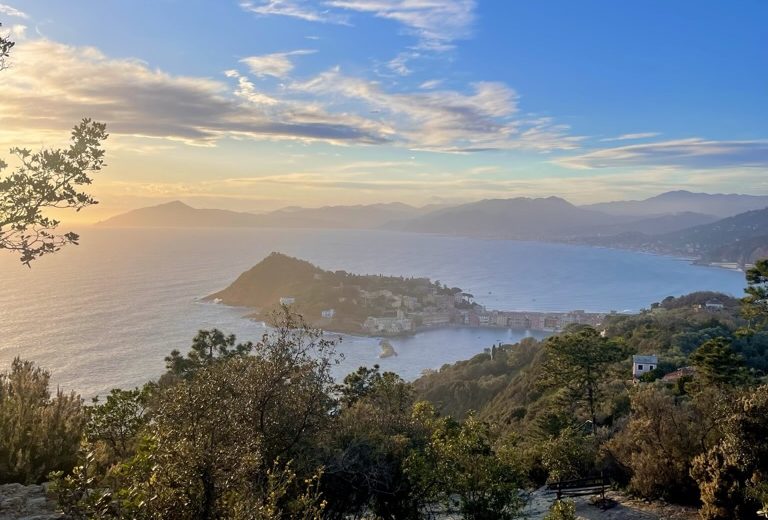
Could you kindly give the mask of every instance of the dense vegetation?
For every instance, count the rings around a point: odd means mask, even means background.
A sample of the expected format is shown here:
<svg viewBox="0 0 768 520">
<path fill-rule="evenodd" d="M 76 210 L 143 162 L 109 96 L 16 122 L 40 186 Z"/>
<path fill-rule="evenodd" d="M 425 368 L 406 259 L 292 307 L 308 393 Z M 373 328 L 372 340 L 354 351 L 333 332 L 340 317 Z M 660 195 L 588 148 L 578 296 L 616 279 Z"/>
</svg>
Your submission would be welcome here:
<svg viewBox="0 0 768 520">
<path fill-rule="evenodd" d="M 526 493 L 544 482 L 589 476 L 601 472 L 637 496 L 698 505 L 703 519 L 753 519 L 768 501 L 768 386 L 766 380 L 768 261 L 761 261 L 748 275 L 747 297 L 740 301 L 718 296 L 724 308 L 705 308 L 716 295 L 704 293 L 666 299 L 636 316 L 612 316 L 602 331 L 578 325 L 541 343 L 530 339 L 451 365 L 409 384 L 394 374 L 363 367 L 336 383 L 329 373 L 337 359 L 333 343 L 284 307 L 272 330 L 255 343 L 242 343 L 216 330 L 199 332 L 188 353 L 172 352 L 166 360 L 167 374 L 140 389 L 115 391 L 86 407 L 76 396 L 48 395 L 48 374 L 20 360 L 0 380 L 0 468 L 3 481 L 39 482 L 52 477 L 60 506 L 71 518 L 264 518 L 429 518 L 448 511 L 472 520 L 519 517 Z M 630 378 L 631 354 L 658 354 L 658 368 L 634 383 Z M 554 503 L 549 518 L 574 518 L 569 502 Z M 663 378 L 684 365 L 694 368 L 679 377 Z"/>
</svg>

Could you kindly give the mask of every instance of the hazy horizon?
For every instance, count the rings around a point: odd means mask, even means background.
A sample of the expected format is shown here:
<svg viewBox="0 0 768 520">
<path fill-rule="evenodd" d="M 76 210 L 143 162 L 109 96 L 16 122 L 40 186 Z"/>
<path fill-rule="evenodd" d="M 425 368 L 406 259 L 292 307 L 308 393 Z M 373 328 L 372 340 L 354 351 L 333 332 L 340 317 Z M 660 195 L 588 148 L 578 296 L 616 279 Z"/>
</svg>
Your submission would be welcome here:
<svg viewBox="0 0 768 520">
<path fill-rule="evenodd" d="M 466 202 L 488 198 L 560 196 L 576 204 L 645 198 L 671 190 L 767 194 L 768 138 L 765 123 L 768 107 L 764 89 L 768 75 L 764 63 L 766 3 L 748 0 L 737 9 L 721 2 L 653 2 L 642 9 L 622 4 L 552 2 L 549 10 L 518 3 L 447 0 L 443 2 L 300 0 L 201 3 L 141 2 L 75 9 L 60 2 L 16 0 L 0 6 L 2 27 L 17 43 L 2 81 L 0 147 L 23 145 L 36 149 L 63 144 L 72 125 L 84 116 L 108 123 L 107 168 L 95 177 L 91 192 L 102 204 L 68 216 L 65 222 L 94 222 L 131 209 L 179 199 L 198 207 L 264 212 L 287 206 L 309 207 L 397 202 L 413 205 Z"/>
</svg>

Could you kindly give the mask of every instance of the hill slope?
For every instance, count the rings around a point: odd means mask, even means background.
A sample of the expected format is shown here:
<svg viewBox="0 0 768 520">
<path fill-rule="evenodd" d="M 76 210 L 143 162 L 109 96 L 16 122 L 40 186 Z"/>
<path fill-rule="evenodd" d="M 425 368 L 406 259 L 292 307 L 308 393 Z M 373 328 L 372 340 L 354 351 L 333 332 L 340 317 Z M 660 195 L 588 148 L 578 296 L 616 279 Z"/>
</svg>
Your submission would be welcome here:
<svg viewBox="0 0 768 520">
<path fill-rule="evenodd" d="M 723 218 L 732 216 L 749 211 L 768 207 L 768 196 L 758 196 L 738 194 L 717 194 L 697 193 L 681 190 L 664 193 L 644 200 L 634 201 L 618 201 L 581 206 L 585 209 L 594 210 L 614 215 L 629 216 L 655 216 L 687 212 L 708 214 Z"/>
<path fill-rule="evenodd" d="M 559 197 L 535 198 L 489 199 L 439 210 L 389 227 L 405 231 L 463 235 L 483 237 L 530 240 L 547 240 L 585 234 L 616 221 L 629 221 L 633 219 L 612 217 L 595 211 L 579 208 Z"/>
</svg>

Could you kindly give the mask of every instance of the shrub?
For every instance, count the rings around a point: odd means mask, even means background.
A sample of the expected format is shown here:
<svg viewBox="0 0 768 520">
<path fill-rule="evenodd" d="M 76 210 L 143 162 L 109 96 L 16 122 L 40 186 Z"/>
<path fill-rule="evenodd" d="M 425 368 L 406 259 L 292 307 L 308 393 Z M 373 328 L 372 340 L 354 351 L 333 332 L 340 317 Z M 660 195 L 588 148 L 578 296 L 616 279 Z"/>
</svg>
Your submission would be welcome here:
<svg viewBox="0 0 768 520">
<path fill-rule="evenodd" d="M 17 358 L 13 361 L 10 372 L 0 373 L 0 483 L 18 482 L 26 484 L 43 482 L 50 471 L 60 470 L 66 472 L 71 471 L 76 462 L 79 445 L 85 422 L 81 397 L 58 390 L 52 399 L 49 389 L 50 374 L 30 362 Z"/>
</svg>

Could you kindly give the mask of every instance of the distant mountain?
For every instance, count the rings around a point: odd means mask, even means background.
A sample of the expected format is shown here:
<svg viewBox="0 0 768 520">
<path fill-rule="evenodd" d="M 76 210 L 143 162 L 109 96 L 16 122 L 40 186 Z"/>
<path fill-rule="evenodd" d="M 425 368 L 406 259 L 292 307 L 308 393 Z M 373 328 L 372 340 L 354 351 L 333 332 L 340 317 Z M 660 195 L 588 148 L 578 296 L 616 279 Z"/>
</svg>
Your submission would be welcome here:
<svg viewBox="0 0 768 520">
<path fill-rule="evenodd" d="M 663 242 L 671 247 L 684 249 L 693 253 L 705 255 L 723 246 L 768 235 L 768 208 L 759 210 L 750 211 L 709 224 L 695 227 L 659 236 Z"/>
<path fill-rule="evenodd" d="M 593 233 L 599 228 L 618 221 L 628 222 L 634 219 L 609 216 L 596 211 L 580 208 L 558 197 L 528 198 L 490 199 L 439 210 L 405 221 L 389 225 L 390 228 L 406 231 L 462 235 L 482 237 L 530 240 L 549 240 Z"/>
<path fill-rule="evenodd" d="M 431 207 L 417 208 L 399 203 L 347 206 L 330 206 L 319 208 L 304 208 L 292 207 L 261 214 L 256 214 L 215 209 L 197 209 L 178 201 L 134 210 L 108 219 L 96 225 L 103 227 L 236 227 L 345 228 L 377 228 L 387 223 L 414 217 L 432 209 Z"/>
<path fill-rule="evenodd" d="M 768 196 L 760 196 L 736 194 L 717 194 L 697 193 L 681 190 L 664 193 L 644 200 L 634 201 L 620 201 L 594 204 L 581 207 L 585 209 L 598 211 L 614 215 L 629 216 L 654 216 L 674 214 L 688 212 L 712 215 L 721 218 L 729 217 L 752 210 L 762 209 L 768 207 Z"/>
<path fill-rule="evenodd" d="M 768 208 L 750 211 L 712 223 L 654 236 L 638 232 L 628 232 L 613 236 L 598 236 L 576 240 L 582 243 L 593 245 L 658 252 L 659 253 L 684 255 L 700 259 L 706 262 L 734 262 L 742 264 L 751 263 L 757 258 L 765 256 L 768 251 Z"/>
<path fill-rule="evenodd" d="M 340 206 L 329 206 L 318 208 L 301 208 L 293 207 L 275 211 L 262 215 L 262 225 L 274 227 L 346 228 L 367 229 L 377 228 L 387 223 L 415 217 L 429 211 L 432 207 L 418 208 L 401 203 Z"/>
<path fill-rule="evenodd" d="M 133 210 L 110 218 L 96 225 L 102 227 L 122 228 L 135 227 L 248 227 L 258 225 L 259 215 L 218 209 L 197 209 L 178 201 L 173 201 L 165 204 Z"/>
<path fill-rule="evenodd" d="M 682 213 L 643 218 L 638 220 L 616 224 L 610 224 L 603 227 L 599 227 L 595 229 L 596 234 L 601 235 L 616 235 L 628 233 L 640 233 L 650 235 L 658 235 L 678 231 L 696 226 L 712 223 L 721 219 L 712 215 L 689 212 Z M 614 218 L 608 217 L 608 221 Z"/>
</svg>

